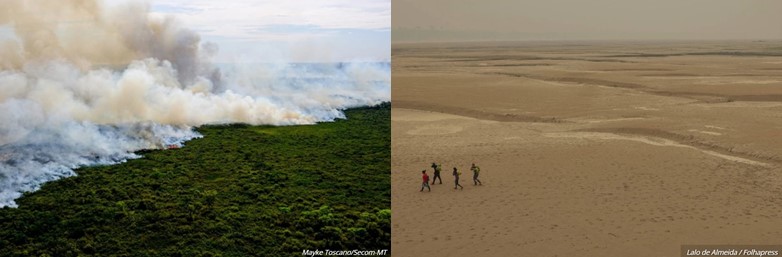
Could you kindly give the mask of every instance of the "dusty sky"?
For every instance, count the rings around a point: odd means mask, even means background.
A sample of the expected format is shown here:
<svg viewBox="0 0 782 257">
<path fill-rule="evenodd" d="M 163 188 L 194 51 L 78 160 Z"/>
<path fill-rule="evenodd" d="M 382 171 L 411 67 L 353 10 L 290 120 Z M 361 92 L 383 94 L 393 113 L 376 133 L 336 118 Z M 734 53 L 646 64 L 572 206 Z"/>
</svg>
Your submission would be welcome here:
<svg viewBox="0 0 782 257">
<path fill-rule="evenodd" d="M 479 41 L 502 40 L 646 40 L 739 39 L 782 39 L 782 0 L 589 0 L 392 0 L 392 40 L 396 42 L 409 41 Z"/>
</svg>

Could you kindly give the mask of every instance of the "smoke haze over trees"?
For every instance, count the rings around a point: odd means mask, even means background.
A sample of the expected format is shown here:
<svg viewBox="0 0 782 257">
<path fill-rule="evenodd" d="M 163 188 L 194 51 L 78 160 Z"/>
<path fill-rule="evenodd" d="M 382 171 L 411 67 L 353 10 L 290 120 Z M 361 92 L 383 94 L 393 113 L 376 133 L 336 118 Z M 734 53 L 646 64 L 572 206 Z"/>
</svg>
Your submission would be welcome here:
<svg viewBox="0 0 782 257">
<path fill-rule="evenodd" d="M 260 64 L 244 66 L 216 65 L 209 61 L 219 49 L 217 45 L 202 41 L 198 34 L 182 26 L 175 17 L 153 14 L 146 3 L 130 2 L 109 7 L 97 0 L 33 1 L 10 0 L 0 2 L 0 27 L 12 35 L 0 38 L 0 206 L 15 206 L 13 199 L 18 198 L 22 192 L 36 190 L 41 183 L 74 174 L 72 169 L 87 165 L 115 163 L 138 157 L 133 152 L 143 149 L 162 148 L 172 145 L 181 146 L 182 142 L 201 136 L 191 129 L 202 124 L 229 123 L 269 124 L 274 125 L 309 124 L 343 117 L 342 108 L 371 105 L 390 100 L 390 66 L 386 63 L 302 64 Z"/>
</svg>

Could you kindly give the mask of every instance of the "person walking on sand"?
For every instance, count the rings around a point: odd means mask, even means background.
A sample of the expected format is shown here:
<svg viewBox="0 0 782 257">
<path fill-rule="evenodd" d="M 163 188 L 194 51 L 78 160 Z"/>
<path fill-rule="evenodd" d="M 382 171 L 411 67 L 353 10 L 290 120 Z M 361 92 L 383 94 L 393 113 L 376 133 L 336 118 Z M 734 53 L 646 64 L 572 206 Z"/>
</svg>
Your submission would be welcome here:
<svg viewBox="0 0 782 257">
<path fill-rule="evenodd" d="M 441 165 L 437 165 L 436 163 L 432 163 L 432 167 L 434 170 L 434 176 L 432 180 L 432 184 L 435 184 L 438 178 L 440 179 L 440 184 L 442 184 L 442 179 L 440 176 L 441 169 Z"/>
<path fill-rule="evenodd" d="M 430 193 L 431 191 L 431 189 L 429 185 L 429 177 L 426 173 L 426 170 L 422 170 L 422 177 L 423 181 L 422 183 L 422 187 L 420 191 L 421 192 L 425 189 L 423 188 L 427 188 Z"/>
<path fill-rule="evenodd" d="M 480 172 L 480 168 L 473 163 L 471 169 L 472 170 L 474 174 L 473 179 L 475 185 L 482 185 L 481 181 L 478 178 Z"/>
<path fill-rule="evenodd" d="M 455 178 L 455 187 L 454 189 L 460 188 L 463 189 L 463 185 L 462 187 L 459 183 L 459 178 L 461 174 L 462 173 L 458 171 L 456 167 L 454 167 L 453 170 L 453 175 Z"/>
</svg>

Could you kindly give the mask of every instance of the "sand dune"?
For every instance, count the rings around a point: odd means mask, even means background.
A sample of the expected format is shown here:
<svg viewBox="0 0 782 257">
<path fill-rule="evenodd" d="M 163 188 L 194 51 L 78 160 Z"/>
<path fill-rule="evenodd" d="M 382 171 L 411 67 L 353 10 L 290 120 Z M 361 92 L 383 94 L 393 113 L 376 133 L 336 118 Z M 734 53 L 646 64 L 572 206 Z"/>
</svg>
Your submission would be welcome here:
<svg viewBox="0 0 782 257">
<path fill-rule="evenodd" d="M 392 250 L 395 256 L 678 256 L 681 244 L 778 244 L 782 234 L 778 227 L 782 209 L 782 140 L 778 135 L 782 128 L 781 84 L 749 82 L 782 80 L 782 74 L 775 72 L 782 55 L 769 52 L 771 42 L 701 42 L 690 44 L 633 43 L 567 44 L 502 43 L 419 45 L 395 45 L 393 53 L 392 170 Z M 428 168 L 432 161 L 444 164 L 443 184 L 432 185 L 433 192 L 419 192 L 420 170 Z M 473 186 L 468 168 L 474 162 L 481 166 L 483 186 Z M 462 170 L 464 190 L 454 190 L 451 170 L 454 166 Z M 701 78 L 654 77 L 648 75 L 665 72 L 705 76 Z M 729 83 L 714 85 L 696 83 L 717 77 Z M 611 62 L 584 61 L 596 59 L 616 60 Z M 486 65 L 474 65 L 477 59 Z M 746 49 L 739 52 L 725 49 Z"/>
</svg>

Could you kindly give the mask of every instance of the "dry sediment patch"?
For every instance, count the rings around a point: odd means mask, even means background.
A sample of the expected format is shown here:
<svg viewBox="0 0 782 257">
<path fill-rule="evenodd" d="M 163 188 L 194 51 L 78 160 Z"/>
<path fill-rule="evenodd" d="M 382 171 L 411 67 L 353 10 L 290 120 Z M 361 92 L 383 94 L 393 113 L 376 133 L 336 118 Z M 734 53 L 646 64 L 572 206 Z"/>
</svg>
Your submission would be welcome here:
<svg viewBox="0 0 782 257">
<path fill-rule="evenodd" d="M 531 79 L 543 81 L 563 83 L 571 83 L 587 85 L 592 85 L 616 88 L 620 88 L 633 89 L 650 94 L 662 96 L 682 97 L 700 101 L 706 103 L 719 103 L 737 101 L 782 102 L 782 94 L 745 95 L 727 95 L 710 93 L 673 91 L 659 90 L 636 83 L 623 82 L 589 78 L 577 77 L 551 77 L 520 73 L 498 72 L 486 73 L 488 75 L 499 75 Z"/>
<path fill-rule="evenodd" d="M 526 122 L 549 123 L 566 123 L 567 121 L 554 117 L 542 117 L 526 115 L 506 113 L 503 114 L 480 110 L 431 103 L 427 103 L 412 101 L 392 101 L 393 108 L 402 108 L 420 110 L 437 112 L 449 114 L 453 114 L 468 117 L 484 120 L 488 120 L 504 122 Z"/>
<path fill-rule="evenodd" d="M 755 153 L 741 152 L 734 149 L 734 147 L 727 146 L 697 138 L 691 135 L 683 135 L 657 129 L 647 128 L 617 127 L 619 128 L 592 128 L 576 130 L 572 132 L 582 132 L 601 133 L 617 135 L 633 136 L 637 139 L 643 141 L 656 140 L 662 144 L 676 146 L 686 146 L 694 148 L 708 154 L 731 160 L 754 165 L 769 167 L 773 164 L 782 164 L 782 159 L 778 156 L 772 156 Z"/>
</svg>

